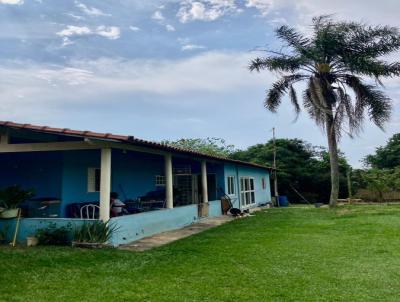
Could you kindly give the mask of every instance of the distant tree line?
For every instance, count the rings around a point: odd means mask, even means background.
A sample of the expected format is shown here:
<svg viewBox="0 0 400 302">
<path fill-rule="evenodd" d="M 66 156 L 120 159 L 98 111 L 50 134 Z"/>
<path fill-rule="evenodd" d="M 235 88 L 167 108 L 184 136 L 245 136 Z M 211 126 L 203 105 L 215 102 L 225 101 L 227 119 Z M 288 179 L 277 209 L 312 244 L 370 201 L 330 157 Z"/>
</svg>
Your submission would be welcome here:
<svg viewBox="0 0 400 302">
<path fill-rule="evenodd" d="M 305 203 L 299 193 L 310 203 L 317 202 L 329 202 L 330 192 L 330 169 L 329 154 L 324 147 L 314 146 L 300 139 L 276 139 L 278 189 L 280 195 L 286 195 L 291 203 Z M 400 133 L 390 138 L 385 146 L 378 147 L 374 153 L 367 156 L 363 159 L 364 169 L 352 169 L 348 163 L 343 153 L 339 152 L 339 173 L 340 185 L 339 198 L 346 198 L 350 196 L 346 174 L 350 173 L 351 195 L 356 196 L 359 191 L 363 189 L 373 193 L 377 201 L 383 201 L 384 192 L 400 192 Z M 164 141 L 163 143 L 216 156 L 251 162 L 267 166 L 272 166 L 274 145 L 272 139 L 264 144 L 257 144 L 242 150 L 236 149 L 234 145 L 227 144 L 225 140 L 220 138 L 191 138 L 172 141 Z"/>
<path fill-rule="evenodd" d="M 400 133 L 399 133 L 392 136 L 389 140 L 386 145 L 378 147 L 373 154 L 368 155 L 363 160 L 365 169 L 357 169 L 352 172 L 352 177 L 353 191 L 357 192 L 361 189 L 369 190 L 370 192 L 375 193 L 376 201 L 384 201 L 384 193 L 393 192 L 400 192 Z"/>
</svg>

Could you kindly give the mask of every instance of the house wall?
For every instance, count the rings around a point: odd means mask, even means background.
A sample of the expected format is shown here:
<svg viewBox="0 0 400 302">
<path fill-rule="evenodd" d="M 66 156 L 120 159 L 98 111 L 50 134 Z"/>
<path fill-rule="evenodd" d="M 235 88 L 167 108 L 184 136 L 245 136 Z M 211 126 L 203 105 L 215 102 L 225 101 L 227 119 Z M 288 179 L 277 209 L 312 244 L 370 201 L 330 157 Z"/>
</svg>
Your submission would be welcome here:
<svg viewBox="0 0 400 302">
<path fill-rule="evenodd" d="M 227 182 L 228 176 L 235 176 L 234 188 L 235 186 L 235 195 L 230 196 L 234 207 L 242 208 L 240 200 L 240 177 L 254 177 L 255 193 L 255 204 L 252 206 L 255 206 L 269 202 L 271 202 L 271 198 L 270 181 L 269 171 L 265 169 L 231 164 L 225 164 L 224 172 L 225 192 L 227 192 L 228 184 Z M 266 183 L 266 187 L 264 190 L 262 187 L 262 178 L 265 178 Z"/>
<path fill-rule="evenodd" d="M 58 152 L 30 152 L 28 153 L 20 153 L 0 154 L 0 189 L 3 188 L 14 185 L 19 185 L 24 189 L 34 189 L 36 197 L 52 197 L 60 199 L 62 194 L 61 186 L 62 164 L 62 154 Z"/>
<path fill-rule="evenodd" d="M 216 200 L 214 201 L 209 201 L 209 217 L 215 217 L 220 216 L 222 215 L 221 200 Z"/>
<path fill-rule="evenodd" d="M 163 156 L 148 154 L 137 152 L 122 152 L 122 150 L 112 150 L 112 171 L 111 175 L 112 191 L 119 193 L 121 199 L 134 199 L 144 195 L 146 193 L 157 189 L 155 182 L 155 175 L 164 175 L 164 158 Z"/>
<path fill-rule="evenodd" d="M 66 213 L 66 206 L 71 203 L 88 202 L 92 202 L 99 201 L 99 192 L 88 192 L 88 168 L 100 168 L 100 150 L 81 150 L 79 151 L 69 151 L 63 152 L 62 186 L 62 201 L 61 216 L 63 217 Z"/>
<path fill-rule="evenodd" d="M 113 235 L 111 243 L 115 246 L 130 242 L 149 236 L 159 233 L 171 230 L 178 229 L 197 221 L 198 219 L 198 212 L 197 205 L 188 205 L 170 209 L 166 209 L 118 217 L 112 218 L 110 222 L 118 228 L 118 231 Z"/>
<path fill-rule="evenodd" d="M 188 205 L 170 209 L 166 209 L 119 217 L 111 218 L 110 223 L 116 226 L 117 230 L 113 235 L 110 243 L 115 246 L 127 243 L 149 236 L 159 233 L 184 227 L 198 221 L 198 212 L 197 205 Z M 89 223 L 94 220 L 86 220 L 63 218 L 21 218 L 17 239 L 17 242 L 25 245 L 27 236 L 34 236 L 37 230 L 48 227 L 53 223 L 58 227 L 66 227 L 70 228 L 72 233 L 73 229 L 80 226 L 85 223 Z M 0 230 L 7 230 L 7 240 L 11 241 L 14 235 L 16 224 L 16 219 L 10 219 L 4 220 L 0 219 Z M 210 201 L 209 206 L 210 217 L 221 216 L 221 205 L 219 200 L 215 201 Z"/>
<path fill-rule="evenodd" d="M 80 226 L 85 223 L 90 223 L 90 220 L 71 219 L 49 218 L 21 218 L 17 238 L 17 242 L 22 244 L 26 243 L 26 237 L 30 236 L 34 236 L 37 230 L 48 227 L 54 223 L 57 227 L 69 227 L 71 230 L 71 234 L 73 229 Z M 14 236 L 16 225 L 16 219 L 0 219 L 0 231 L 6 231 L 6 238 L 8 241 L 12 241 Z"/>
</svg>

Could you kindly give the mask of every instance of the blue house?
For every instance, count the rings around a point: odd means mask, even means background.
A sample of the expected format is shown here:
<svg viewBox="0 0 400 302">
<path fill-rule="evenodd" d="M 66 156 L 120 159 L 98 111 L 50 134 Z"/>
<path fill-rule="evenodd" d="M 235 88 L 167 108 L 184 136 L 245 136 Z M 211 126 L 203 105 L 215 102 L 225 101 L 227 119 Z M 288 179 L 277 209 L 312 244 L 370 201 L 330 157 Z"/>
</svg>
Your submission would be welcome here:
<svg viewBox="0 0 400 302">
<path fill-rule="evenodd" d="M 17 184 L 25 189 L 33 188 L 36 196 L 23 205 L 24 212 L 17 241 L 22 242 L 30 235 L 51 223 L 59 225 L 78 225 L 91 219 L 111 220 L 119 227 L 112 239 L 112 244 L 118 245 L 130 242 L 156 233 L 179 228 L 197 221 L 203 217 L 222 215 L 221 198 L 228 196 L 234 206 L 243 210 L 271 202 L 270 183 L 269 179 L 270 168 L 251 163 L 217 157 L 140 139 L 136 137 L 47 127 L 9 122 L 0 122 L 0 189 Z M 117 192 L 120 198 L 126 205 L 125 215 L 110 218 L 110 192 Z M 15 219 L 4 220 L 0 221 L 0 228 L 14 229 Z"/>
</svg>

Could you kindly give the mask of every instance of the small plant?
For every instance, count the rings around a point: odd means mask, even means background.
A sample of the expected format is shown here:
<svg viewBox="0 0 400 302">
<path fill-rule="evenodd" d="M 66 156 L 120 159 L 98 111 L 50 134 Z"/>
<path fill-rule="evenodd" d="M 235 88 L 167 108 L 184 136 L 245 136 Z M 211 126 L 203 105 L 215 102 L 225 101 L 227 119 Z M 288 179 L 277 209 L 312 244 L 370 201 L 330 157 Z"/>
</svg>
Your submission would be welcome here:
<svg viewBox="0 0 400 302">
<path fill-rule="evenodd" d="M 17 208 L 19 204 L 33 197 L 34 193 L 33 189 L 25 190 L 23 190 L 20 186 L 16 185 L 2 189 L 4 190 L 0 190 L 0 204 L 4 206 L 7 209 L 13 209 Z"/>
<path fill-rule="evenodd" d="M 70 242 L 70 235 L 71 229 L 70 225 L 65 226 L 61 227 L 56 227 L 58 226 L 54 223 L 50 223 L 48 227 L 37 230 L 35 237 L 39 239 L 38 240 L 40 245 L 68 245 Z"/>
<path fill-rule="evenodd" d="M 110 240 L 112 235 L 117 229 L 116 225 L 112 225 L 108 222 L 104 222 L 99 220 L 94 222 L 86 223 L 86 222 L 82 225 L 74 229 L 73 239 L 75 242 L 86 243 L 105 243 Z"/>
</svg>

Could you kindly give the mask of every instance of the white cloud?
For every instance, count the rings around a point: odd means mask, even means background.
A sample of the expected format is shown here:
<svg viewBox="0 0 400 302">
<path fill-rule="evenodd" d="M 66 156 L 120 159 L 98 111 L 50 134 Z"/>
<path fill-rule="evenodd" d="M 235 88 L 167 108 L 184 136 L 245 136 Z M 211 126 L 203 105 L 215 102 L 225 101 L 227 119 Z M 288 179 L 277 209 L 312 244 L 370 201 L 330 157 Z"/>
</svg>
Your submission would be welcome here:
<svg viewBox="0 0 400 302">
<path fill-rule="evenodd" d="M 113 40 L 118 39 L 120 36 L 120 30 L 118 27 L 114 26 L 107 26 L 101 25 L 103 26 L 98 26 L 95 32 L 95 34 Z"/>
<path fill-rule="evenodd" d="M 152 16 L 152 19 L 159 21 L 161 21 L 165 20 L 165 18 L 162 13 L 162 12 L 158 10 L 154 12 Z"/>
<path fill-rule="evenodd" d="M 6 79 L 0 83 L 0 103 L 11 102 L 18 93 L 29 99 L 40 99 L 52 102 L 61 97 L 79 103 L 90 102 L 99 98 L 103 98 L 104 94 L 111 94 L 123 92 L 157 94 L 167 96 L 197 91 L 208 92 L 239 91 L 245 87 L 253 87 L 265 83 L 265 76 L 249 73 L 246 67 L 252 55 L 248 53 L 234 52 L 230 53 L 222 52 L 207 52 L 190 58 L 171 60 L 149 60 L 141 59 L 129 60 L 104 58 L 91 61 L 84 60 L 80 61 L 72 61 L 66 66 L 59 66 L 49 65 L 45 66 L 22 62 L 17 66 L 15 62 L 10 66 L 0 66 L 0 78 Z M 74 95 L 70 93 L 70 86 L 74 86 Z"/>
<path fill-rule="evenodd" d="M 399 2 L 395 0 L 384 1 L 384 3 L 373 0 L 355 0 L 351 1 L 345 0 L 328 1 L 314 0 L 245 0 L 245 6 L 248 8 L 254 8 L 258 10 L 263 17 L 269 17 L 272 12 L 278 14 L 278 19 L 283 16 L 292 25 L 304 29 L 310 24 L 312 17 L 320 15 L 333 14 L 335 18 L 340 19 L 353 20 L 365 22 L 372 24 L 386 24 L 399 26 L 398 14 L 394 13 L 399 10 Z M 278 23 L 284 23 L 282 18 Z M 276 22 L 277 19 L 272 17 Z"/>
<path fill-rule="evenodd" d="M 90 16 L 96 17 L 99 16 L 111 16 L 111 14 L 107 14 L 105 13 L 99 9 L 94 7 L 89 7 L 82 3 L 78 1 L 75 1 L 75 6 L 81 10 L 81 11 Z"/>
<path fill-rule="evenodd" d="M 73 43 L 68 39 L 64 38 L 70 38 L 76 36 L 85 36 L 96 35 L 104 37 L 113 40 L 120 38 L 120 29 L 115 26 L 107 26 L 101 25 L 94 29 L 92 29 L 86 26 L 78 26 L 68 25 L 66 28 L 56 33 L 58 36 L 63 37 L 64 41 L 63 45 L 65 46 Z"/>
<path fill-rule="evenodd" d="M 85 26 L 78 26 L 68 25 L 67 28 L 64 29 L 56 33 L 58 35 L 62 37 L 80 36 L 84 35 L 88 35 L 92 34 L 92 30 L 89 28 Z"/>
<path fill-rule="evenodd" d="M 81 16 L 73 14 L 74 13 L 66 13 L 64 14 L 76 20 L 85 20 L 85 18 Z"/>
<path fill-rule="evenodd" d="M 262 16 L 266 16 L 271 10 L 273 5 L 274 0 L 246 0 L 246 2 L 245 6 L 249 8 L 252 7 L 253 7 L 259 10 Z"/>
<path fill-rule="evenodd" d="M 135 26 L 129 26 L 129 29 L 135 32 L 142 30 L 138 27 L 136 26 Z"/>
<path fill-rule="evenodd" d="M 167 25 L 165 26 L 167 31 L 175 31 L 175 27 L 169 24 L 165 24 Z"/>
<path fill-rule="evenodd" d="M 238 108 L 238 112 L 229 111 L 233 119 L 242 119 L 243 123 L 255 125 L 254 115 L 261 116 L 264 124 L 265 112 L 262 108 L 262 97 L 264 85 L 268 82 L 264 76 L 249 73 L 246 67 L 250 58 L 249 53 L 239 53 L 210 52 L 190 58 L 169 60 L 149 60 L 141 59 L 129 60 L 105 58 L 93 61 L 70 61 L 66 66 L 47 64 L 35 64 L 30 61 L 1 62 L 0 69 L 0 109 L 0 120 L 13 120 L 25 123 L 44 124 L 82 129 L 88 128 L 94 130 L 136 134 L 142 137 L 158 139 L 179 136 L 217 135 L 231 140 L 231 133 L 235 133 L 237 141 L 241 140 L 239 133 L 242 126 L 238 126 L 239 132 L 230 125 L 222 126 L 215 122 L 218 118 L 218 114 L 227 108 Z M 250 96 L 261 85 L 260 97 Z M 243 109 L 242 94 L 246 100 L 247 107 Z M 208 110 L 212 105 L 213 111 Z"/>
<path fill-rule="evenodd" d="M 187 38 L 178 38 L 177 40 L 181 46 L 181 50 L 184 51 L 188 51 L 195 50 L 204 49 L 206 48 L 205 46 L 196 44 L 191 42 L 191 39 Z"/>
<path fill-rule="evenodd" d="M 205 46 L 193 44 L 184 44 L 186 45 L 182 45 L 181 50 L 184 51 L 194 50 L 203 49 L 205 48 Z"/>
<path fill-rule="evenodd" d="M 196 1 L 192 0 L 187 0 L 180 3 L 180 8 L 177 14 L 177 16 L 182 23 L 186 23 L 192 21 L 213 21 L 229 13 L 234 13 L 239 11 L 235 3 L 235 0 L 200 0 Z"/>
<path fill-rule="evenodd" d="M 171 32 L 175 31 L 175 27 L 172 25 L 167 23 L 167 21 L 163 14 L 161 10 L 165 8 L 165 7 L 166 6 L 162 5 L 158 7 L 158 10 L 153 13 L 151 18 L 156 21 L 157 21 L 158 24 L 164 26 L 167 31 Z"/>
<path fill-rule="evenodd" d="M 24 4 L 24 0 L 0 0 L 0 4 L 16 5 L 20 5 Z"/>
<path fill-rule="evenodd" d="M 62 47 L 66 47 L 66 46 L 74 44 L 75 43 L 68 38 L 69 37 L 63 37 L 63 40 Z"/>
<path fill-rule="evenodd" d="M 40 69 L 35 77 L 39 79 L 43 80 L 52 85 L 56 86 L 65 84 L 69 86 L 76 86 L 86 84 L 90 79 L 93 75 L 93 73 L 87 70 L 77 68 L 69 67 L 66 67 L 58 69 Z"/>
</svg>

